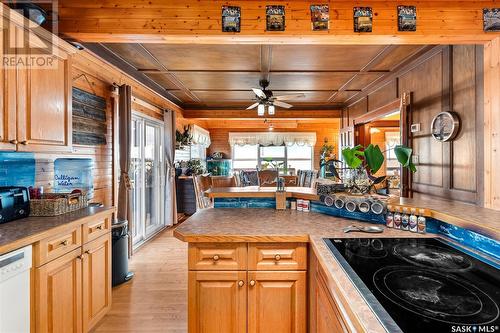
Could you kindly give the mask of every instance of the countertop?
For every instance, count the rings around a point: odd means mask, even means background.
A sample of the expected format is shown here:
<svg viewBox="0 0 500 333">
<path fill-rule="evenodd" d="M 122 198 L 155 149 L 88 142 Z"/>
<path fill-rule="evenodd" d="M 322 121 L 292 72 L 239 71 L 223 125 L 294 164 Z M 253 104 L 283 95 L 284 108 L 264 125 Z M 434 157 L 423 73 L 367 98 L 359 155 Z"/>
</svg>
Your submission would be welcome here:
<svg viewBox="0 0 500 333">
<path fill-rule="evenodd" d="M 500 211 L 490 209 L 470 204 L 463 203 L 456 201 L 450 201 L 438 198 L 405 198 L 393 197 L 388 200 L 388 205 L 425 209 L 427 216 L 467 229 L 471 230 L 495 239 L 500 239 Z M 252 186 L 250 187 L 235 187 L 213 188 L 207 191 L 208 195 L 213 198 L 262 197 L 275 197 L 276 187 L 264 187 Z M 299 198 L 311 200 L 320 200 L 315 189 L 302 187 L 286 187 L 287 197 Z"/>
<path fill-rule="evenodd" d="M 106 207 L 98 208 L 93 206 L 73 212 L 53 217 L 30 217 L 0 224 L 0 254 L 8 252 L 36 242 L 73 224 L 82 224 L 94 218 L 107 215 L 115 211 L 114 207 Z"/>
<path fill-rule="evenodd" d="M 308 242 L 319 262 L 328 274 L 330 288 L 334 288 L 343 306 L 347 307 L 358 323 L 368 332 L 386 332 L 377 318 L 325 244 L 322 238 L 343 238 L 354 237 L 358 238 L 381 237 L 436 237 L 431 234 L 418 234 L 384 227 L 384 232 L 380 234 L 354 233 L 344 233 L 342 229 L 347 226 L 354 224 L 368 225 L 367 223 L 315 213 L 300 212 L 288 210 L 282 211 L 271 209 L 253 209 L 225 208 L 223 209 L 207 209 L 197 212 L 175 229 L 174 235 L 181 240 L 189 242 Z"/>
</svg>

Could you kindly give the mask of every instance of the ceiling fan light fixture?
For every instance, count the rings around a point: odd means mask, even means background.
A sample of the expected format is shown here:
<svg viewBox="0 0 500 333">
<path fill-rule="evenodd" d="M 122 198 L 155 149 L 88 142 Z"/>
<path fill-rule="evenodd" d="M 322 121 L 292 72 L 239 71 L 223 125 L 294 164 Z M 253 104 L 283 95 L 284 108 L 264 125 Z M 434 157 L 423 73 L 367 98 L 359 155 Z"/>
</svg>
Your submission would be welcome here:
<svg viewBox="0 0 500 333">
<path fill-rule="evenodd" d="M 265 112 L 265 105 L 263 104 L 259 104 L 258 107 L 257 112 L 259 117 L 260 116 L 264 116 Z"/>
<path fill-rule="evenodd" d="M 268 114 L 271 115 L 275 115 L 275 107 L 274 105 L 270 105 L 268 108 Z"/>
</svg>

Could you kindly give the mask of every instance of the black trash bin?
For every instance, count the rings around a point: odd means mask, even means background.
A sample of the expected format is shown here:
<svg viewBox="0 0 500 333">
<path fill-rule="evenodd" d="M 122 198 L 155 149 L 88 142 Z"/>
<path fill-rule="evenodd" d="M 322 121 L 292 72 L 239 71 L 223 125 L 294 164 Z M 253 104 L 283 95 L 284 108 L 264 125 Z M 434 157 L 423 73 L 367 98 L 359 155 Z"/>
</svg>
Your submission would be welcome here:
<svg viewBox="0 0 500 333">
<path fill-rule="evenodd" d="M 112 285 L 115 286 L 125 282 L 133 278 L 134 273 L 128 271 L 128 221 L 124 220 L 112 224 Z"/>
</svg>

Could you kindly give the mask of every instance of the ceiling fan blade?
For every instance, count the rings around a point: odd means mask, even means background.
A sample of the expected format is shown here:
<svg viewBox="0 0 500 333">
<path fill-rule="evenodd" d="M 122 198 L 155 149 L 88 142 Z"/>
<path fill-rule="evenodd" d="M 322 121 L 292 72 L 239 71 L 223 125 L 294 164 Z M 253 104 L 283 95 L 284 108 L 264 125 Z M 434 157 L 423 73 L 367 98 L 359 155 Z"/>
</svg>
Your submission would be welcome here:
<svg viewBox="0 0 500 333">
<path fill-rule="evenodd" d="M 276 106 L 278 106 L 284 108 L 291 108 L 293 105 L 283 102 L 279 101 L 275 101 L 272 103 Z"/>
<path fill-rule="evenodd" d="M 260 98 L 265 99 L 267 97 L 265 93 L 260 89 L 254 88 L 252 88 L 253 92 Z"/>
<path fill-rule="evenodd" d="M 280 101 L 284 101 L 299 98 L 304 98 L 305 96 L 305 94 L 303 93 L 300 93 L 298 94 L 283 95 L 277 96 L 273 99 Z"/>
<path fill-rule="evenodd" d="M 259 102 L 255 103 L 246 108 L 247 110 L 252 109 L 258 106 L 259 104 Z"/>
</svg>

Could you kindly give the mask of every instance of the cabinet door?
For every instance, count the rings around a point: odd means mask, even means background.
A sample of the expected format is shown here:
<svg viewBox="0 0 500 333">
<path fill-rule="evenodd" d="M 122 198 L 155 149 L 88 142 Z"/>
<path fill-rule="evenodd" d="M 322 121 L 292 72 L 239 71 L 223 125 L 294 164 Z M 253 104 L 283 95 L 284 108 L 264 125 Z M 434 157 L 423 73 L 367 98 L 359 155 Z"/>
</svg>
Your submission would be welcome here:
<svg viewBox="0 0 500 333">
<path fill-rule="evenodd" d="M 82 289 L 81 255 L 81 247 L 35 269 L 35 301 L 36 333 L 62 333 L 73 332 L 78 333 L 82 332 L 82 297 L 81 293 Z"/>
<path fill-rule="evenodd" d="M 104 316 L 111 306 L 111 234 L 109 233 L 93 241 L 84 245 L 83 264 L 83 332 L 87 332 Z"/>
<path fill-rule="evenodd" d="M 16 150 L 16 83 L 15 76 L 16 74 L 15 69 L 1 65 L 0 66 L 0 150 Z M 9 31 L 5 28 L 0 34 L 3 34 L 0 43 L 0 50 L 2 51 L 2 55 L 9 56 L 6 52 L 6 46 L 4 42 L 9 40 L 6 37 Z"/>
<path fill-rule="evenodd" d="M 188 325 L 190 333 L 246 333 L 247 307 L 247 294 L 246 277 L 247 273 L 243 271 L 189 271 L 188 304 Z"/>
<path fill-rule="evenodd" d="M 248 290 L 248 333 L 265 333 L 269 332 L 276 333 L 299 333 L 306 332 L 307 323 L 306 308 L 306 271 L 260 271 L 256 272 L 248 272 L 248 279 L 249 283 Z"/>
<path fill-rule="evenodd" d="M 54 68 L 18 68 L 17 84 L 18 104 L 18 124 L 17 128 L 18 150 L 39 152 L 70 151 L 72 143 L 72 113 L 71 72 L 70 57 L 62 58 L 53 56 Z"/>
</svg>

